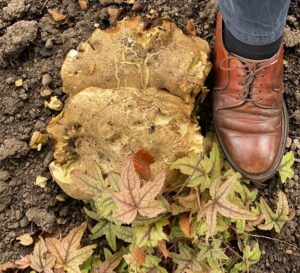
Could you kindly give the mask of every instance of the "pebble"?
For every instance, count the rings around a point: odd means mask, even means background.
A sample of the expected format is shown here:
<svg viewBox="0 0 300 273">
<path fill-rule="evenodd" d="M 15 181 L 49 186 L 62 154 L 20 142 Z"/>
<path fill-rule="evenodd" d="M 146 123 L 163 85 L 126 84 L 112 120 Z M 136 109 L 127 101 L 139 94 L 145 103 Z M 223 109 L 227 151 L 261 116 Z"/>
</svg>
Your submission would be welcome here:
<svg viewBox="0 0 300 273">
<path fill-rule="evenodd" d="M 28 218 L 25 216 L 20 220 L 20 227 L 24 228 L 28 226 L 29 224 Z"/>
<path fill-rule="evenodd" d="M 299 139 L 295 139 L 294 138 L 293 143 L 297 149 L 300 149 L 300 140 Z"/>
<path fill-rule="evenodd" d="M 297 102 L 300 102 L 300 92 L 296 92 L 295 95 L 295 99 L 296 97 Z"/>
<path fill-rule="evenodd" d="M 114 3 L 114 0 L 99 0 L 100 4 L 103 5 L 109 5 Z"/>
<path fill-rule="evenodd" d="M 52 81 L 52 79 L 50 75 L 48 74 L 44 74 L 42 78 L 42 85 L 44 86 L 49 85 Z"/>
<path fill-rule="evenodd" d="M 20 93 L 20 98 L 23 100 L 27 100 L 28 98 L 28 94 L 24 93 L 22 93 L 21 95 Z"/>
<path fill-rule="evenodd" d="M 6 181 L 9 177 L 10 175 L 8 171 L 6 171 L 0 170 L 0 181 Z"/>
<path fill-rule="evenodd" d="M 8 77 L 5 81 L 8 85 L 9 83 L 9 85 L 14 83 L 15 81 L 14 77 Z"/>
<path fill-rule="evenodd" d="M 45 88 L 41 90 L 40 94 L 42 97 L 46 97 L 51 95 L 51 90 L 49 88 Z"/>
<path fill-rule="evenodd" d="M 290 148 L 290 147 L 292 143 L 292 139 L 289 137 L 287 137 L 286 144 L 286 148 Z"/>
<path fill-rule="evenodd" d="M 4 182 L 1 182 L 0 180 L 0 212 L 5 210 L 10 203 L 11 199 L 11 194 L 9 185 Z"/>
<path fill-rule="evenodd" d="M 17 209 L 15 212 L 15 217 L 17 221 L 18 219 L 18 221 L 22 218 L 22 214 L 20 210 Z"/>
</svg>

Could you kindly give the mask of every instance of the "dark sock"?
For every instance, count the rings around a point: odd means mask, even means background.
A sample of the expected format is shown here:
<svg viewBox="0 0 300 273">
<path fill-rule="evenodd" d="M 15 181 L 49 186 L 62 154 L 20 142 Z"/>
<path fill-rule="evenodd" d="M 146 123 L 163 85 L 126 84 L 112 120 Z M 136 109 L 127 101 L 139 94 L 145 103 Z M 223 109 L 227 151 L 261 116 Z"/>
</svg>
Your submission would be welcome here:
<svg viewBox="0 0 300 273">
<path fill-rule="evenodd" d="M 282 41 L 282 37 L 275 41 L 270 44 L 264 45 L 250 45 L 243 42 L 234 37 L 230 31 L 228 29 L 224 23 L 223 24 L 223 41 L 226 48 L 229 52 L 248 59 L 257 60 L 261 60 L 270 58 L 276 54 L 279 49 L 280 46 Z"/>
</svg>

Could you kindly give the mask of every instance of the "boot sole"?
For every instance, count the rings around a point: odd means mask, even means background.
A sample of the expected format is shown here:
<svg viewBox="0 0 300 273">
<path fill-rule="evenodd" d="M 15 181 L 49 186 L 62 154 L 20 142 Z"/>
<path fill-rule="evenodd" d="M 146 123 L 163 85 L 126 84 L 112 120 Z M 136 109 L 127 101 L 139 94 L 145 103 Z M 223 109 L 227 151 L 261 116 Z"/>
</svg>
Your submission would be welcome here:
<svg viewBox="0 0 300 273">
<path fill-rule="evenodd" d="M 215 127 L 217 139 L 225 155 L 232 167 L 246 178 L 249 179 L 254 182 L 261 183 L 265 182 L 265 181 L 274 176 L 280 164 L 285 151 L 286 141 L 289 129 L 288 116 L 286 105 L 287 104 L 283 103 L 283 108 L 282 137 L 281 142 L 276 160 L 272 167 L 266 171 L 262 173 L 255 174 L 246 172 L 238 166 L 236 164 L 232 159 L 229 154 L 221 138 L 218 130 L 216 126 Z"/>
</svg>

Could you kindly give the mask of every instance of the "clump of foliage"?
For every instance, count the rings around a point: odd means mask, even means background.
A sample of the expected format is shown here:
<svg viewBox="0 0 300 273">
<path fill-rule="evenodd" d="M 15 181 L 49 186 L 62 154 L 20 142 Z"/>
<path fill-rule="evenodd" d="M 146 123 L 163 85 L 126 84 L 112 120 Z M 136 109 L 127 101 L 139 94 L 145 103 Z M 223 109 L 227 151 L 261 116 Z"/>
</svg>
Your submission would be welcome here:
<svg viewBox="0 0 300 273">
<path fill-rule="evenodd" d="M 213 143 L 210 152 L 197 154 L 191 153 L 169 165 L 170 169 L 179 170 L 178 176 L 170 182 L 166 183 L 164 169 L 154 175 L 150 169 L 155 160 L 146 150 L 141 150 L 126 158 L 120 173 L 111 172 L 104 178 L 101 173 L 100 169 L 96 167 L 94 176 L 77 170 L 72 172 L 73 179 L 78 180 L 82 190 L 94 197 L 90 204 L 91 209 L 85 208 L 86 214 L 97 222 L 90 229 L 90 240 L 101 239 L 100 255 L 93 255 L 96 244 L 80 247 L 80 241 L 87 226 L 86 222 L 74 229 L 63 239 L 40 237 L 35 246 L 33 253 L 14 263 L 5 263 L 0 269 L 16 268 L 21 269 L 31 267 L 35 272 L 100 273 L 165 273 L 169 272 L 180 273 L 237 273 L 248 272 L 250 267 L 259 261 L 261 254 L 258 243 L 250 239 L 249 232 L 257 228 L 264 230 L 274 229 L 278 233 L 289 218 L 289 209 L 287 199 L 283 192 L 279 192 L 276 212 L 275 213 L 261 196 L 260 202 L 256 201 L 257 189 L 251 189 L 247 182 L 243 181 L 238 173 L 234 172 L 224 160 L 217 144 Z"/>
<path fill-rule="evenodd" d="M 91 204 L 91 209 L 86 209 L 87 215 L 97 221 L 96 225 L 91 229 L 91 239 L 106 238 L 107 246 L 116 256 L 121 250 L 124 259 L 117 268 L 116 272 L 132 272 L 136 273 L 151 272 L 158 272 L 162 273 L 171 272 L 210 272 L 214 273 L 223 272 L 233 273 L 242 272 L 247 272 L 251 266 L 260 260 L 260 251 L 258 243 L 251 240 L 248 233 L 256 228 L 267 230 L 274 228 L 278 233 L 288 219 L 289 209 L 286 197 L 283 192 L 279 193 L 277 209 L 274 213 L 263 198 L 256 203 L 257 189 L 250 189 L 249 185 L 241 179 L 240 175 L 234 172 L 224 160 L 217 144 L 214 143 L 208 155 L 192 153 L 170 164 L 169 168 L 180 170 L 178 177 L 168 184 L 165 183 L 165 170 L 152 175 L 150 168 L 153 158 L 145 151 L 141 151 L 128 157 L 124 163 L 120 175 L 111 172 L 104 180 L 98 169 L 97 179 L 93 180 L 96 185 L 102 185 Z M 87 183 L 91 183 L 91 178 L 85 174 L 76 172 L 76 176 Z"/>
</svg>

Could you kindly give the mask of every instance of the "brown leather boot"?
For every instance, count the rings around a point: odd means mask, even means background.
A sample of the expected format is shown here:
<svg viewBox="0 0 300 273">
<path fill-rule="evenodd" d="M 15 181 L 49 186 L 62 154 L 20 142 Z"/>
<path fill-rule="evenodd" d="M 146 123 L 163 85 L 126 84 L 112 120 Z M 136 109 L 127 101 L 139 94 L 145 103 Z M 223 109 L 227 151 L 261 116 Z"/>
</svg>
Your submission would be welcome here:
<svg viewBox="0 0 300 273">
<path fill-rule="evenodd" d="M 215 44 L 214 75 L 213 102 L 213 113 L 215 126 L 218 140 L 224 152 L 232 166 L 245 177 L 256 182 L 263 182 L 274 175 L 279 165 L 284 152 L 288 129 L 288 120 L 286 108 L 283 99 L 283 47 L 282 44 L 277 54 L 270 59 L 259 61 L 250 60 L 230 53 L 224 47 L 222 36 L 222 17 L 219 12 L 217 20 Z"/>
</svg>

